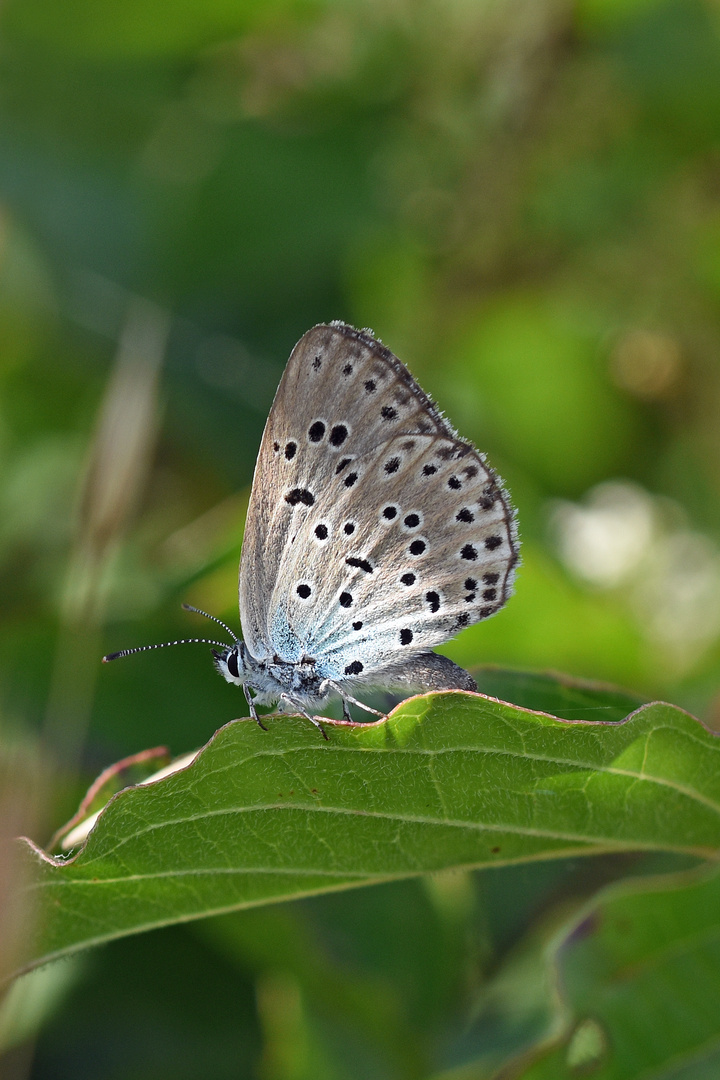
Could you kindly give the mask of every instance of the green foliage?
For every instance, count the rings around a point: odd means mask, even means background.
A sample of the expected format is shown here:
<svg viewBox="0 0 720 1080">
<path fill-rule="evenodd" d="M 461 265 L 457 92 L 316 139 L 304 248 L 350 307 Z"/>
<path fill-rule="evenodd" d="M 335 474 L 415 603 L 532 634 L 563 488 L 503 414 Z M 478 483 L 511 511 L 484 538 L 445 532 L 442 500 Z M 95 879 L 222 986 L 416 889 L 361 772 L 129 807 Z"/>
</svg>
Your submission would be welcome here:
<svg viewBox="0 0 720 1080">
<path fill-rule="evenodd" d="M 560 1044 L 544 1051 L 521 1075 L 528 1080 L 564 1080 L 589 1071 L 600 1080 L 618 1080 L 643 1075 L 679 1077 L 695 1080 L 716 1075 L 720 1063 L 718 995 L 711 989 L 720 977 L 717 916 L 720 898 L 720 884 L 717 871 L 690 879 L 626 885 L 612 889 L 602 895 L 561 943 L 554 957 L 567 1010 Z"/>
<path fill-rule="evenodd" d="M 666 877 L 717 855 L 715 737 L 680 707 L 718 729 L 720 670 L 719 222 L 720 22 L 712 0 L 511 0 L 494 3 L 355 0 L 7 1 L 0 13 L 0 610 L 0 971 L 101 938 L 108 944 L 26 974 L 0 1006 L 1 1072 L 111 1080 L 144 1077 L 286 1080 L 466 1080 L 499 1075 L 710 1077 L 717 1038 L 714 879 Z M 291 346 L 311 324 L 335 318 L 373 327 L 505 477 L 517 507 L 524 554 L 515 597 L 497 618 L 463 632 L 442 650 L 478 675 L 489 701 L 414 699 L 375 730 L 332 727 L 329 747 L 302 722 L 271 720 L 269 733 L 238 722 L 238 694 L 214 676 L 203 650 L 165 650 L 102 669 L 104 651 L 205 633 L 178 605 L 185 600 L 237 624 L 237 565 L 252 468 L 271 398 Z M 115 770 L 89 809 L 113 796 L 84 849 L 57 866 L 4 842 L 18 832 L 44 844 L 107 764 L 164 745 L 170 757 L 206 743 L 202 757 L 181 775 L 113 794 L 129 777 Z M 29 946 L 25 888 L 51 913 Z M 302 763 L 303 795 L 287 770 Z"/>
<path fill-rule="evenodd" d="M 439 870 L 615 851 L 663 849 L 709 858 L 719 846 L 717 739 L 680 710 L 661 704 L 645 705 L 623 722 L 558 719 L 487 699 L 455 693 L 410 699 L 379 725 L 332 726 L 330 744 L 324 746 L 311 726 L 299 719 L 268 719 L 269 733 L 248 720 L 225 726 L 187 768 L 153 785 L 131 788 L 115 797 L 98 821 L 81 853 L 69 861 L 43 862 L 38 884 L 42 935 L 38 961 L 123 934 L 240 907 Z M 616 708 L 612 693 L 606 707 L 602 691 L 586 692 L 595 713 Z"/>
<path fill-rule="evenodd" d="M 357 1075 L 315 1028 L 306 1009 L 329 1013 L 389 1066 L 402 1059 L 419 1076 L 448 1064 L 489 1074 L 509 1056 L 516 1058 L 517 1077 L 572 1076 L 586 1066 L 603 1067 L 602 1077 L 631 1077 L 637 1069 L 673 1064 L 680 1053 L 706 1065 L 714 1052 L 705 1048 L 720 1032 L 717 1009 L 700 1006 L 713 960 L 707 948 L 717 933 L 716 879 L 626 887 L 582 908 L 589 876 L 581 874 L 551 925 L 522 934 L 479 996 L 464 1032 L 437 1026 L 440 988 L 447 1008 L 459 997 L 454 973 L 461 936 L 477 919 L 477 899 L 468 868 L 494 867 L 484 888 L 503 896 L 502 872 L 525 864 L 534 875 L 535 900 L 543 898 L 542 878 L 532 867 L 578 864 L 577 855 L 605 855 L 605 877 L 621 877 L 629 865 L 608 858 L 646 851 L 713 859 L 720 845 L 718 739 L 681 710 L 659 703 L 640 705 L 624 693 L 589 684 L 489 670 L 479 676 L 487 688 L 554 707 L 564 718 L 462 693 L 412 698 L 379 724 L 350 727 L 329 722 L 329 744 L 303 719 L 269 718 L 267 733 L 248 720 L 234 722 L 218 732 L 192 763 L 162 780 L 124 790 L 110 799 L 81 850 L 68 859 L 32 856 L 30 892 L 39 929 L 30 966 L 127 934 L 241 909 L 257 909 L 209 923 L 207 939 L 258 971 L 283 972 L 264 976 L 259 992 L 271 1028 L 279 1008 L 297 1013 L 274 1037 L 294 1040 L 293 1060 L 304 1060 L 308 1075 L 323 1060 L 330 1076 Z M 417 895 L 399 893 L 403 924 L 393 949 L 421 939 L 429 953 L 414 973 L 408 956 L 393 956 L 410 978 L 399 998 L 362 962 L 350 980 L 336 956 L 317 954 L 302 913 L 261 907 L 270 902 L 330 893 L 323 921 L 344 906 L 359 916 L 364 889 L 350 903 L 345 890 L 372 884 L 388 919 L 393 917 L 377 883 L 438 873 L 427 882 L 439 925 L 419 930 Z M 678 996 L 689 1020 L 668 1025 L 665 1039 L 652 1041 L 649 1033 Z M 360 919 L 352 928 L 353 948 L 375 955 L 374 931 Z M 428 969 L 433 947 L 449 950 L 443 972 Z M 431 1023 L 420 1048 L 413 1046 L 423 1009 Z M 423 1005 L 415 996 L 429 978 L 434 989 Z M 562 1001 L 552 990 L 558 967 Z"/>
</svg>

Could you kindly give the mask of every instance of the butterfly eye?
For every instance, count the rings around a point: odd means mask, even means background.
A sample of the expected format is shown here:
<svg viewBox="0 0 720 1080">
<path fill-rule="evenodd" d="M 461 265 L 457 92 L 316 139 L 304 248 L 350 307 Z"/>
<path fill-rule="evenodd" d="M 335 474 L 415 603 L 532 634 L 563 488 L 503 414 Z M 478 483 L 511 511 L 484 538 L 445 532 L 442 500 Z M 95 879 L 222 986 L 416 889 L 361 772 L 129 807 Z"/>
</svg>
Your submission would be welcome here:
<svg viewBox="0 0 720 1080">
<path fill-rule="evenodd" d="M 238 657 L 237 649 L 233 649 L 227 654 L 226 663 L 229 673 L 235 678 L 239 678 Z"/>
</svg>

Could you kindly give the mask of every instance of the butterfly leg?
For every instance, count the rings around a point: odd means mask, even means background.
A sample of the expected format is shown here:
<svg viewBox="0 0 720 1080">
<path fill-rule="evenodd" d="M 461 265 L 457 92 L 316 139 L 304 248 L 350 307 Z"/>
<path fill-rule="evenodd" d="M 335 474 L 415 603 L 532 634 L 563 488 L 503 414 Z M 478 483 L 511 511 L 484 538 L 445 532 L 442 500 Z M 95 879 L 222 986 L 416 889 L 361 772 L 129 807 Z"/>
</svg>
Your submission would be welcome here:
<svg viewBox="0 0 720 1080">
<path fill-rule="evenodd" d="M 324 739 L 329 741 L 329 738 L 319 719 L 308 713 L 298 702 L 288 695 L 284 693 L 280 695 L 280 700 L 289 704 L 291 708 L 310 721 L 321 733 Z"/>
<path fill-rule="evenodd" d="M 243 689 L 250 713 L 252 719 L 256 721 L 259 726 L 262 730 L 267 731 L 267 727 L 263 724 L 258 715 L 253 698 L 251 696 L 250 690 L 247 685 L 243 685 Z"/>
<path fill-rule="evenodd" d="M 354 722 L 346 701 L 345 698 L 342 698 L 342 705 L 343 719 L 347 722 Z"/>
<path fill-rule="evenodd" d="M 385 719 L 385 714 L 368 706 L 351 696 L 338 685 L 330 679 L 325 679 L 321 684 L 317 693 L 323 695 L 327 690 L 331 690 L 341 697 L 343 704 L 343 713 L 345 719 L 352 719 L 346 712 L 346 702 L 352 703 L 364 711 L 375 715 L 381 718 Z"/>
</svg>

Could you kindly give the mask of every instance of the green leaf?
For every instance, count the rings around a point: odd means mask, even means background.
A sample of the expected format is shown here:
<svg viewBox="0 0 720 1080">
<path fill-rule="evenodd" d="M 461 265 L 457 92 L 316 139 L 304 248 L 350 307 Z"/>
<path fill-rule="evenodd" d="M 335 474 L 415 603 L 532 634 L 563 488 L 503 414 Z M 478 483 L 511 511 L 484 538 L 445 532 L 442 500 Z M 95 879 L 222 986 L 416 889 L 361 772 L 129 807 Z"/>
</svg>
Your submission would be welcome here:
<svg viewBox="0 0 720 1080">
<path fill-rule="evenodd" d="M 306 720 L 282 717 L 267 718 L 267 733 L 250 721 L 236 721 L 219 730 L 189 767 L 155 783 L 122 791 L 109 802 L 80 853 L 70 860 L 53 859 L 35 850 L 39 929 L 29 963 L 37 963 L 113 937 L 233 909 L 455 867 L 477 867 L 582 854 L 661 849 L 714 859 L 720 844 L 720 743 L 698 721 L 673 706 L 657 703 L 641 707 L 622 724 L 561 720 L 478 695 L 455 692 L 409 698 L 384 721 L 373 725 L 328 724 L 327 743 Z"/>
<path fill-rule="evenodd" d="M 489 666 L 472 670 L 480 692 L 529 709 L 545 711 L 556 717 L 576 720 L 605 721 L 620 721 L 648 701 L 634 693 L 598 682 L 573 678 L 554 673 L 510 670 Z"/>
<path fill-rule="evenodd" d="M 513 1074 L 526 1080 L 566 1080 L 589 1074 L 596 1080 L 628 1080 L 640 1076 L 660 1080 L 710 1080 L 720 1075 L 720 875 L 703 873 L 688 884 L 687 877 L 611 887 L 600 897 L 564 940 L 555 958 L 566 1012 L 562 1039 L 526 1069 Z"/>
</svg>

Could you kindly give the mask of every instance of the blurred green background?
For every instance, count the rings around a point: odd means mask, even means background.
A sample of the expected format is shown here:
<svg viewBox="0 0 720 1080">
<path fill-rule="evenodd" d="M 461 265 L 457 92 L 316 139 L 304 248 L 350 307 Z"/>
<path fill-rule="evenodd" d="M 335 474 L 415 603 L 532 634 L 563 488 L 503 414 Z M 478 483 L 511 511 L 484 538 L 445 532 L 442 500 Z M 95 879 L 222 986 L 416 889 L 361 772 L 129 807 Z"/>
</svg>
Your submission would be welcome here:
<svg viewBox="0 0 720 1080">
<path fill-rule="evenodd" d="M 7 0 L 0 15 L 0 719 L 7 761 L 24 760 L 38 740 L 45 756 L 44 807 L 26 826 L 41 843 L 74 810 L 80 790 L 109 762 L 159 743 L 182 754 L 243 711 L 240 696 L 214 675 L 206 650 L 167 650 L 102 669 L 103 651 L 212 631 L 178 606 L 187 600 L 237 625 L 236 581 L 243 517 L 257 448 L 275 387 L 293 343 L 314 323 L 337 318 L 374 329 L 505 477 L 518 509 L 524 556 L 514 599 L 496 619 L 465 631 L 444 650 L 460 663 L 553 669 L 611 682 L 682 705 L 720 727 L 720 8 L 714 0 L 414 0 Z M 568 869 L 495 871 L 448 887 L 415 883 L 369 890 L 126 941 L 86 957 L 37 1040 L 15 1048 L 7 1060 L 18 1077 L 392 1077 L 429 1075 L 481 976 Z M 347 988 L 386 1017 L 376 1031 Z"/>
</svg>

